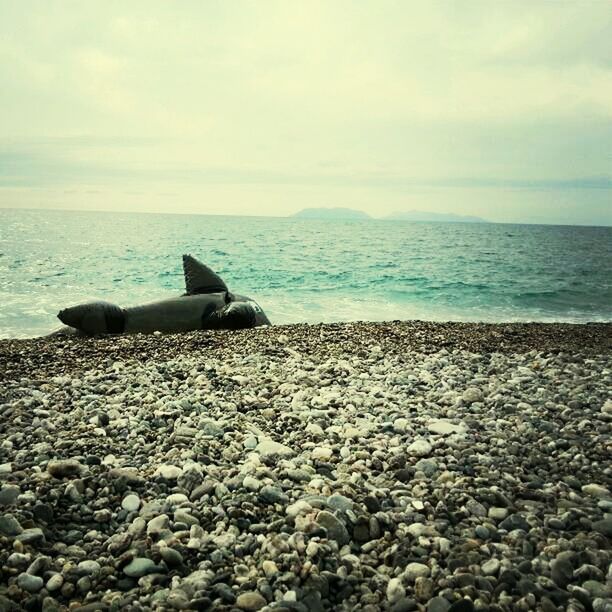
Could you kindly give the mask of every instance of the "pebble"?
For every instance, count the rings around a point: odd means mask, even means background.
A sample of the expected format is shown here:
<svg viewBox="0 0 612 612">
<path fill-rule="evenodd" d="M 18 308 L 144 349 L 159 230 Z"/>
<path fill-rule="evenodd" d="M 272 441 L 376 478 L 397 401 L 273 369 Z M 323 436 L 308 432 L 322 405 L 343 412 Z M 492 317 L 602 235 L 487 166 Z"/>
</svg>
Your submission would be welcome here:
<svg viewBox="0 0 612 612">
<path fill-rule="evenodd" d="M 347 544 L 350 540 L 348 532 L 344 524 L 333 514 L 327 511 L 321 511 L 317 514 L 316 523 L 325 528 L 327 531 L 328 538 L 337 541 L 339 545 Z"/>
<path fill-rule="evenodd" d="M 16 536 L 20 534 L 24 531 L 18 520 L 11 514 L 0 515 L 0 533 L 1 533 L 7 536 Z"/>
<path fill-rule="evenodd" d="M 466 432 L 466 428 L 463 423 L 455 424 L 449 421 L 440 419 L 431 421 L 427 426 L 430 432 L 441 435 L 462 434 Z"/>
<path fill-rule="evenodd" d="M 0 506 L 9 506 L 15 503 L 20 493 L 20 488 L 15 485 L 7 485 L 0 488 Z"/>
<path fill-rule="evenodd" d="M 582 486 L 582 492 L 587 495 L 601 499 L 607 499 L 611 498 L 609 490 L 605 487 L 601 485 L 592 483 Z"/>
<path fill-rule="evenodd" d="M 8 469 L 0 473 L 0 545 L 6 586 L 0 593 L 0 609 L 85 610 L 275 609 L 321 612 L 328 609 L 471 612 L 475 610 L 604 609 L 609 598 L 609 551 L 612 513 L 605 443 L 610 414 L 604 410 L 612 383 L 612 356 L 588 351 L 602 326 L 545 327 L 549 339 L 519 353 L 509 347 L 531 342 L 540 326 L 437 325 L 411 323 L 283 326 L 284 344 L 275 344 L 278 329 L 149 336 L 40 340 L 42 350 L 58 355 L 57 360 L 38 359 L 34 341 L 2 345 L 16 364 L 36 358 L 36 378 L 26 365 L 4 381 L 0 453 Z M 568 352 L 559 351 L 581 328 L 586 341 Z M 23 573 L 39 579 L 31 592 L 18 586 Z M 462 333 L 462 344 L 439 345 L 444 337 Z"/>
<path fill-rule="evenodd" d="M 469 387 L 463 391 L 462 397 L 463 401 L 467 404 L 472 404 L 477 402 L 481 402 L 483 400 L 483 396 L 482 392 L 479 388 L 475 387 Z"/>
<path fill-rule="evenodd" d="M 403 573 L 407 581 L 411 582 L 415 581 L 417 577 L 428 577 L 430 574 L 430 568 L 426 565 L 421 563 L 415 562 L 410 562 L 406 567 Z"/>
<path fill-rule="evenodd" d="M 138 557 L 133 559 L 130 563 L 123 568 L 123 572 L 128 576 L 134 578 L 138 578 L 158 570 L 156 564 L 150 559 L 142 557 Z"/>
<path fill-rule="evenodd" d="M 64 460 L 51 460 L 47 465 L 47 471 L 54 477 L 59 479 L 69 477 L 74 477 L 79 476 L 87 470 L 79 461 L 72 459 L 66 459 Z"/>
<path fill-rule="evenodd" d="M 432 451 L 432 446 L 427 440 L 423 439 L 419 439 L 414 441 L 409 445 L 407 449 L 407 453 L 412 456 L 419 457 L 429 456 Z"/>
<path fill-rule="evenodd" d="M 497 574 L 500 568 L 500 560 L 493 558 L 488 560 L 481 565 L 481 569 L 484 576 L 492 576 Z"/>
<path fill-rule="evenodd" d="M 41 590 L 43 586 L 44 582 L 42 578 L 38 576 L 33 575 L 26 573 L 21 573 L 17 579 L 17 583 L 20 588 L 31 593 L 35 593 Z"/>
<path fill-rule="evenodd" d="M 241 593 L 236 599 L 236 606 L 242 610 L 251 611 L 259 610 L 268 604 L 266 600 L 261 594 L 252 591 L 250 592 Z"/>
<path fill-rule="evenodd" d="M 294 450 L 280 443 L 270 440 L 264 440 L 259 442 L 255 449 L 255 451 L 263 457 L 270 458 L 278 456 L 279 457 L 290 457 L 295 454 Z"/>
<path fill-rule="evenodd" d="M 128 494 L 122 499 L 121 507 L 129 512 L 133 512 L 137 511 L 140 507 L 140 499 L 138 495 L 134 494 Z"/>
<path fill-rule="evenodd" d="M 389 582 L 387 586 L 386 595 L 388 602 L 394 603 L 405 597 L 406 593 L 405 589 L 400 578 L 392 578 Z"/>
</svg>

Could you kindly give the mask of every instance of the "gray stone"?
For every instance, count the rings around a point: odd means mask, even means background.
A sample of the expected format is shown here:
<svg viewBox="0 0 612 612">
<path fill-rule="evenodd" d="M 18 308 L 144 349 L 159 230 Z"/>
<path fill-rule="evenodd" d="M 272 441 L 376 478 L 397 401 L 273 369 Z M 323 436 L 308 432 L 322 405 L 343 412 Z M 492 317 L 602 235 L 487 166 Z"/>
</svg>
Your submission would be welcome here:
<svg viewBox="0 0 612 612">
<path fill-rule="evenodd" d="M 15 538 L 25 544 L 37 545 L 41 544 L 45 542 L 45 537 L 42 529 L 38 528 L 30 528 L 25 530 Z"/>
<path fill-rule="evenodd" d="M 160 554 L 162 558 L 169 568 L 173 568 L 180 567 L 183 563 L 183 558 L 180 552 L 170 547 L 165 546 L 160 549 Z"/>
<path fill-rule="evenodd" d="M 78 563 L 77 568 L 77 572 L 83 575 L 96 575 L 100 572 L 101 568 L 100 564 L 94 560 L 85 560 Z"/>
<path fill-rule="evenodd" d="M 418 457 L 422 457 L 427 456 L 431 453 L 432 449 L 432 445 L 428 441 L 424 439 L 417 439 L 410 444 L 407 449 L 407 453 L 412 456 Z"/>
<path fill-rule="evenodd" d="M 35 593 L 41 590 L 43 586 L 44 582 L 41 577 L 25 573 L 23 573 L 18 576 L 17 581 L 18 586 L 22 589 L 31 593 Z"/>
<path fill-rule="evenodd" d="M 510 514 L 507 518 L 500 522 L 499 527 L 507 531 L 511 531 L 519 529 L 529 532 L 530 527 L 526 520 L 522 515 L 516 514 Z"/>
<path fill-rule="evenodd" d="M 442 435 L 461 434 L 466 432 L 466 426 L 462 423 L 454 424 L 449 421 L 443 420 L 433 420 L 427 426 L 430 432 Z"/>
<path fill-rule="evenodd" d="M 478 402 L 482 402 L 483 398 L 483 393 L 479 388 L 475 387 L 469 387 L 463 391 L 462 398 L 466 404 L 470 404 Z"/>
<path fill-rule="evenodd" d="M 333 494 L 327 498 L 326 502 L 327 506 L 334 510 L 339 510 L 345 512 L 348 510 L 353 510 L 354 502 L 350 499 L 342 495 L 338 494 Z"/>
<path fill-rule="evenodd" d="M 132 493 L 125 496 L 123 499 L 121 504 L 122 508 L 129 512 L 133 512 L 138 510 L 140 506 L 140 499 L 138 495 Z"/>
<path fill-rule="evenodd" d="M 500 568 L 500 560 L 493 558 L 488 560 L 481 565 L 481 568 L 483 575 L 488 576 L 496 575 Z"/>
<path fill-rule="evenodd" d="M 438 466 L 437 462 L 433 459 L 428 459 L 424 458 L 419 460 L 415 465 L 416 469 L 424 473 L 428 477 L 432 477 L 438 470 Z"/>
<path fill-rule="evenodd" d="M 282 457 L 289 457 L 295 454 L 294 450 L 280 443 L 267 439 L 259 442 L 255 449 L 255 451 L 263 457 L 273 457 L 277 456 Z"/>
<path fill-rule="evenodd" d="M 6 514 L 4 515 L 0 515 L 0 533 L 1 533 L 7 536 L 16 536 L 22 533 L 23 529 L 20 524 L 18 520 L 11 514 Z"/>
<path fill-rule="evenodd" d="M 318 513 L 316 519 L 316 523 L 325 528 L 327 531 L 328 538 L 337 541 L 340 546 L 348 543 L 350 539 L 349 534 L 344 524 L 333 514 L 324 510 Z"/>
<path fill-rule="evenodd" d="M 15 485 L 6 485 L 0 489 L 0 506 L 8 506 L 14 504 L 18 497 L 20 493 L 20 488 Z"/>
<path fill-rule="evenodd" d="M 608 517 L 598 521 L 595 521 L 592 525 L 592 529 L 597 532 L 602 534 L 609 538 L 612 538 L 612 517 Z"/>
<path fill-rule="evenodd" d="M 551 578 L 560 588 L 565 589 L 572 579 L 573 573 L 573 568 L 571 563 L 566 559 L 555 559 L 550 563 L 551 573 Z"/>
<path fill-rule="evenodd" d="M 446 599 L 438 596 L 431 598 L 427 604 L 427 612 L 447 612 L 451 606 L 450 602 Z"/>
<path fill-rule="evenodd" d="M 430 574 L 430 568 L 426 565 L 421 563 L 415 562 L 411 562 L 413 563 L 408 563 L 403 573 L 407 580 L 411 582 L 415 581 L 417 577 L 428 577 Z"/>
<path fill-rule="evenodd" d="M 251 611 L 257 611 L 267 605 L 267 600 L 259 593 L 255 591 L 251 591 L 249 592 L 241 593 L 236 600 L 236 606 L 242 610 Z"/>
<path fill-rule="evenodd" d="M 53 592 L 59 590 L 62 586 L 64 582 L 64 578 L 60 573 L 56 573 L 51 576 L 48 580 L 46 584 L 46 588 L 49 592 Z"/>
<path fill-rule="evenodd" d="M 151 573 L 159 571 L 158 567 L 151 559 L 143 557 L 138 557 L 133 559 L 130 563 L 123 568 L 123 572 L 128 576 L 134 578 L 138 578 Z"/>
<path fill-rule="evenodd" d="M 78 477 L 86 471 L 86 467 L 74 459 L 66 459 L 64 460 L 52 460 L 47 463 L 47 472 L 54 477 L 59 479 L 69 477 Z"/>
<path fill-rule="evenodd" d="M 279 488 L 274 486 L 268 485 L 264 485 L 259 492 L 259 498 L 266 503 L 272 504 L 277 503 L 286 503 L 289 499 L 287 495 Z"/>
</svg>

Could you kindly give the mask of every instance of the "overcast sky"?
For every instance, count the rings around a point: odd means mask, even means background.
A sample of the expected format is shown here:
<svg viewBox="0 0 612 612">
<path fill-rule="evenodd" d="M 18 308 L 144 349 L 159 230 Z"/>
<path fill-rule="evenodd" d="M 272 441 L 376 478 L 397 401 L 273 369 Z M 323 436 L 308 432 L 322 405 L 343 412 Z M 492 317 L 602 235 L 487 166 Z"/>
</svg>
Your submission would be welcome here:
<svg viewBox="0 0 612 612">
<path fill-rule="evenodd" d="M 313 205 L 355 207 L 376 216 L 405 209 L 484 216 L 493 221 L 612 224 L 612 4 L 607 0 L 544 1 L 312 1 L 137 1 L 0 0 L 0 207 L 36 207 L 231 214 L 285 215 Z"/>
</svg>

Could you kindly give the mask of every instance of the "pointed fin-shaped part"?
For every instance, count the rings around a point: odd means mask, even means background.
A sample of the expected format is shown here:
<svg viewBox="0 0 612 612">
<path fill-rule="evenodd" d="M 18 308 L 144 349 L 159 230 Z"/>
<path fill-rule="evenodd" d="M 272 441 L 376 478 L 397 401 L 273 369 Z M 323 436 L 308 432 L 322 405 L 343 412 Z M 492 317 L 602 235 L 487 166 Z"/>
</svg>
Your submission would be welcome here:
<svg viewBox="0 0 612 612">
<path fill-rule="evenodd" d="M 228 291 L 228 288 L 223 280 L 207 266 L 200 262 L 190 255 L 183 255 L 183 265 L 186 289 L 187 295 L 222 292 Z"/>
</svg>

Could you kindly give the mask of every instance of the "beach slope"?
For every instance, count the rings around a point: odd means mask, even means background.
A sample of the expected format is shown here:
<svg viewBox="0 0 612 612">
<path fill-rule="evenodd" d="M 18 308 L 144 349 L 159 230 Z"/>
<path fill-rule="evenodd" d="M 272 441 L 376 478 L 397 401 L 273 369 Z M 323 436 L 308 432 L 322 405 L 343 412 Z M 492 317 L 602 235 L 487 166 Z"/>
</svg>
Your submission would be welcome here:
<svg viewBox="0 0 612 612">
<path fill-rule="evenodd" d="M 234 332 L 204 332 L 164 336 L 130 336 L 0 341 L 0 610 L 363 610 L 426 611 L 604 609 L 610 605 L 611 472 L 612 389 L 612 324 L 490 324 L 393 322 L 282 326 Z"/>
</svg>

